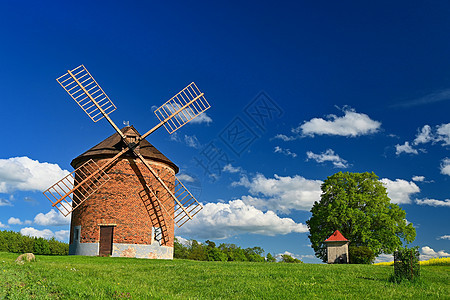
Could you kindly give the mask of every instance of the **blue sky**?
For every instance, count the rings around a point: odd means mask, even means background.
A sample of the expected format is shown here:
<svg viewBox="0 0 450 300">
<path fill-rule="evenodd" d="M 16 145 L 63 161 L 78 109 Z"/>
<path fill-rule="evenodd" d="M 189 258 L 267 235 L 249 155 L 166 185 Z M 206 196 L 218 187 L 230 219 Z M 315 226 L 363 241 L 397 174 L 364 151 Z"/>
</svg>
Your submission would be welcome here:
<svg viewBox="0 0 450 300">
<path fill-rule="evenodd" d="M 152 111 L 192 81 L 204 92 L 212 107 L 202 118 L 170 135 L 162 128 L 147 139 L 180 167 L 180 178 L 205 206 L 201 214 L 175 233 L 183 238 L 232 243 L 245 247 L 260 246 L 273 254 L 288 252 L 307 262 L 317 262 L 310 247 L 305 225 L 312 203 L 320 198 L 320 183 L 335 172 L 375 172 L 385 184 L 392 202 L 399 203 L 417 230 L 417 239 L 411 244 L 419 247 L 423 257 L 449 256 L 450 162 L 450 3 L 436 0 L 431 4 L 420 1 L 379 1 L 372 3 L 341 1 L 275 3 L 271 1 L 229 1 L 222 3 L 171 3 L 124 1 L 67 2 L 1 1 L 0 6 L 0 102 L 0 119 L 4 127 L 0 153 L 0 228 L 68 240 L 68 221 L 57 214 L 41 191 L 72 169 L 69 161 L 115 132 L 105 120 L 93 123 L 54 79 L 83 63 L 118 108 L 110 117 L 121 127 L 126 120 L 143 134 L 158 122 Z"/>
</svg>

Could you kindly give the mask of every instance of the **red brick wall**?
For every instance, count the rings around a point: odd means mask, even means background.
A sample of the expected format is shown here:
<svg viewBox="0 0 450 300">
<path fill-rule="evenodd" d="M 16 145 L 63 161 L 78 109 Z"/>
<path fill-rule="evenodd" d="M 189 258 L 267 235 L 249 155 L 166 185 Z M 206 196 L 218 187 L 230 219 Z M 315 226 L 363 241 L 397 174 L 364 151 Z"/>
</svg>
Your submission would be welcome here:
<svg viewBox="0 0 450 300">
<path fill-rule="evenodd" d="M 71 231 L 72 238 L 74 227 L 81 225 L 80 243 L 99 243 L 99 225 L 115 225 L 113 243 L 140 244 L 152 244 L 152 227 L 162 227 L 165 232 L 166 239 L 161 243 L 166 246 L 173 247 L 174 237 L 174 224 L 169 214 L 173 215 L 173 209 L 168 211 L 156 212 L 153 206 L 149 200 L 148 193 L 144 191 L 145 182 L 161 196 L 165 193 L 150 172 L 140 160 L 122 158 L 107 169 L 106 173 L 110 176 L 110 180 L 76 209 L 72 212 Z M 173 191 L 174 179 L 174 170 L 165 164 L 146 160 L 154 170 L 158 172 L 167 186 Z M 173 206 L 173 202 L 170 198 L 160 199 L 162 205 L 167 208 Z M 99 166 L 103 165 L 108 159 L 95 160 Z"/>
</svg>

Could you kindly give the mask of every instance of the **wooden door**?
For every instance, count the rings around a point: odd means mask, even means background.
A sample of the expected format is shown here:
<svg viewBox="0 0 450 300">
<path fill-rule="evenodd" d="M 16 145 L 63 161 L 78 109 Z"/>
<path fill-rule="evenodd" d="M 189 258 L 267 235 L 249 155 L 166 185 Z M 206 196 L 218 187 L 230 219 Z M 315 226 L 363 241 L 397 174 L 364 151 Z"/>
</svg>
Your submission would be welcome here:
<svg viewBox="0 0 450 300">
<path fill-rule="evenodd" d="M 99 256 L 108 256 L 112 254 L 113 235 L 114 227 L 115 226 L 100 226 L 100 239 L 99 252 Z"/>
</svg>

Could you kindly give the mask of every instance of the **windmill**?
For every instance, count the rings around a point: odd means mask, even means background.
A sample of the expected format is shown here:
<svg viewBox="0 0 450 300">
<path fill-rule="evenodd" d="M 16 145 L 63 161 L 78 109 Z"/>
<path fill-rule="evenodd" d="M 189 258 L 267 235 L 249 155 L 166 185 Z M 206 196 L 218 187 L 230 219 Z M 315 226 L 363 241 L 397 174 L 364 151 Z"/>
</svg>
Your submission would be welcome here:
<svg viewBox="0 0 450 300">
<path fill-rule="evenodd" d="M 154 258 L 173 258 L 173 224 L 179 227 L 191 220 L 203 207 L 178 179 L 175 175 L 179 168 L 144 139 L 162 126 L 171 134 L 211 107 L 203 94 L 193 82 L 186 87 L 154 111 L 159 123 L 141 136 L 134 127 L 124 123 L 125 128 L 119 129 L 109 116 L 117 108 L 84 66 L 81 65 L 56 79 L 59 83 L 91 119 L 95 122 L 105 118 L 115 130 L 114 134 L 98 145 L 72 161 L 75 170 L 60 180 L 43 192 L 50 201 L 65 217 L 72 213 L 69 254 L 126 256 Z"/>
</svg>

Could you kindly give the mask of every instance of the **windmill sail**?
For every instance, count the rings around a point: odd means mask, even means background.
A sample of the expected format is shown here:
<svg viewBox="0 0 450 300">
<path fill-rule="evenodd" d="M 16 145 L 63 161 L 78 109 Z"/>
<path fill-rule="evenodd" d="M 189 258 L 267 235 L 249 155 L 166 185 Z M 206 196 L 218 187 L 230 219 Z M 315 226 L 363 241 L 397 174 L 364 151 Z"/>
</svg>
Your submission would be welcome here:
<svg viewBox="0 0 450 300">
<path fill-rule="evenodd" d="M 169 133 L 170 134 L 174 132 L 211 107 L 204 96 L 204 93 L 200 92 L 194 81 L 185 88 L 157 109 L 154 112 Z"/>
<path fill-rule="evenodd" d="M 56 207 L 64 216 L 66 216 L 75 209 L 91 195 L 97 191 L 97 190 L 111 178 L 91 159 L 85 163 L 74 171 L 66 176 L 43 192 L 46 197 L 52 202 L 52 206 Z"/>
<path fill-rule="evenodd" d="M 114 111 L 117 108 L 83 65 L 67 72 L 56 80 L 95 123 L 104 117 L 104 114 L 108 115 Z"/>
</svg>

